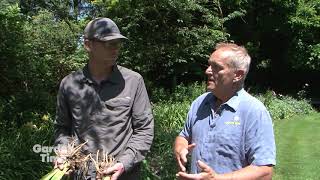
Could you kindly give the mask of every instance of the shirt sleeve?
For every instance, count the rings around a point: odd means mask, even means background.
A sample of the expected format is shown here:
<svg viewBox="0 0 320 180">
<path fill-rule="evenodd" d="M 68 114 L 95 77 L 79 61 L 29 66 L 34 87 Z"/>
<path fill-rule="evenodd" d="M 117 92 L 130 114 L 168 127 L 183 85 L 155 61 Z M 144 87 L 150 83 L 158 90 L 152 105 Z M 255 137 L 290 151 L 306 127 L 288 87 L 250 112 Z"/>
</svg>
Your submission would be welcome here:
<svg viewBox="0 0 320 180">
<path fill-rule="evenodd" d="M 54 132 L 55 146 L 60 145 L 67 145 L 71 137 L 71 126 L 72 128 L 71 121 L 71 117 L 69 108 L 68 103 L 66 99 L 66 95 L 64 89 L 64 81 L 61 81 L 57 97 L 56 116 L 54 123 Z"/>
<path fill-rule="evenodd" d="M 246 130 L 246 153 L 247 159 L 250 164 L 258 166 L 269 165 L 276 165 L 276 151 L 275 140 L 274 136 L 272 120 L 269 113 L 266 109 L 267 108 L 263 108 L 258 110 L 254 110 L 249 114 L 250 120 L 247 125 Z"/>
<path fill-rule="evenodd" d="M 133 134 L 129 141 L 126 149 L 123 154 L 119 157 L 118 161 L 124 164 L 125 171 L 129 171 L 134 166 L 143 160 L 150 149 L 153 140 L 154 134 L 154 120 L 152 112 L 151 105 L 149 99 L 144 82 L 142 77 L 140 77 L 135 98 L 133 103 L 132 116 Z"/>
<path fill-rule="evenodd" d="M 186 121 L 182 130 L 179 135 L 180 136 L 185 138 L 186 139 L 190 141 L 192 136 L 192 113 L 193 115 L 192 110 L 192 105 L 187 115 Z"/>
</svg>

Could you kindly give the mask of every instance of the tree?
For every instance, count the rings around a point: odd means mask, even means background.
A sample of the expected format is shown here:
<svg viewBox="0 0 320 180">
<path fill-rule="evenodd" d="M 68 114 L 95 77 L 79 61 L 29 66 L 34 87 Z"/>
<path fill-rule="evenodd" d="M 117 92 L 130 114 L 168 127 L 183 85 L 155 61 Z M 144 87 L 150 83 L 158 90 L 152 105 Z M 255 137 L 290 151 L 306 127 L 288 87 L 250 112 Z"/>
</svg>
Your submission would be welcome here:
<svg viewBox="0 0 320 180">
<path fill-rule="evenodd" d="M 295 13 L 290 16 L 288 22 L 290 26 L 290 30 L 292 33 L 292 40 L 289 47 L 288 54 L 288 61 L 293 68 L 295 69 L 320 70 L 320 0 L 299 0 L 297 4 L 297 8 Z"/>
<path fill-rule="evenodd" d="M 198 1 L 182 0 L 148 1 L 122 0 L 124 1 L 113 1 L 113 5 L 106 6 L 106 4 L 93 4 L 98 12 L 104 13 L 97 15 L 110 17 L 115 20 L 124 34 L 130 39 L 123 51 L 120 63 L 136 70 L 144 75 L 149 81 L 166 86 L 175 87 L 176 83 L 185 82 L 203 79 L 203 70 L 207 63 L 208 56 L 216 43 L 227 39 L 228 34 L 224 33 L 222 18 L 218 16 L 219 12 L 217 6 L 213 1 L 204 0 Z"/>
<path fill-rule="evenodd" d="M 0 97 L 6 105 L 2 110 L 0 119 L 6 120 L 11 125 L 15 124 L 19 126 L 33 119 L 29 117 L 46 112 L 53 111 L 54 100 L 59 83 L 61 79 L 85 61 L 85 58 L 78 58 L 72 55 L 80 49 L 79 42 L 80 31 L 77 24 L 68 24 L 64 21 L 55 19 L 53 14 L 47 11 L 39 11 L 38 14 L 29 18 L 20 13 L 19 5 L 11 5 L 5 7 L 0 13 L 0 24 L 2 28 L 0 35 L 0 78 L 1 84 Z"/>
</svg>

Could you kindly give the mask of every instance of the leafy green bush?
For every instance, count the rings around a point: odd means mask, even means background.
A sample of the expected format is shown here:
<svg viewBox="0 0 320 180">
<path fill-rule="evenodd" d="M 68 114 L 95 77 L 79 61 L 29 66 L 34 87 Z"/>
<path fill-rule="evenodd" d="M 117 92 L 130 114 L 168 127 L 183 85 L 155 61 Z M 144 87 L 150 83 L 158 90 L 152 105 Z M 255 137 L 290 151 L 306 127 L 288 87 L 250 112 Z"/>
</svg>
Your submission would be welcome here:
<svg viewBox="0 0 320 180">
<path fill-rule="evenodd" d="M 153 145 L 151 150 L 151 154 L 148 159 L 152 171 L 154 176 L 163 179 L 174 179 L 176 171 L 176 167 L 175 158 L 172 152 L 172 144 L 175 138 L 180 131 L 185 121 L 188 110 L 191 102 L 189 101 L 174 102 L 172 101 L 166 101 L 160 102 L 155 105 L 153 110 L 154 114 L 155 122 L 155 137 Z"/>
<path fill-rule="evenodd" d="M 41 114 L 54 112 L 55 98 L 60 80 L 71 71 L 77 69 L 86 59 L 85 53 L 78 47 L 79 35 L 79 28 L 77 23 L 55 19 L 54 15 L 47 11 L 40 10 L 39 13 L 31 17 L 23 15 L 18 5 L 11 5 L 1 6 L 0 17 L 0 24 L 2 28 L 0 35 L 0 80 L 2 84 L 0 91 L 1 105 L 1 115 L 0 113 L 1 124 L 8 128 L 17 128 L 28 122 L 32 122 Z M 75 51 L 78 54 L 74 55 Z"/>
<path fill-rule="evenodd" d="M 52 143 L 52 136 L 53 132 L 52 125 L 52 119 L 50 114 L 46 114 L 41 117 L 41 119 L 34 119 L 35 121 L 39 121 L 38 126 L 32 123 L 28 123 L 23 126 L 19 128 L 15 128 L 7 129 L 0 127 L 0 134 L 1 132 L 0 141 L 0 179 L 6 179 L 10 180 L 17 179 L 40 179 L 42 175 L 46 174 L 52 167 L 50 163 L 46 162 L 42 162 L 42 157 L 37 153 L 33 151 L 33 146 L 37 144 L 48 146 Z"/>
<path fill-rule="evenodd" d="M 163 88 L 156 88 L 154 89 L 150 92 L 151 96 L 151 100 L 153 103 L 162 102 L 175 101 L 173 102 L 187 101 L 191 102 L 197 98 L 200 95 L 205 92 L 205 83 L 201 83 L 197 82 L 192 84 L 187 85 L 181 84 L 175 87 L 172 92 L 168 91 L 167 91 Z"/>
<path fill-rule="evenodd" d="M 315 70 L 319 69 L 320 65 L 320 45 L 319 41 L 320 31 L 320 0 L 301 0 L 296 3 L 296 9 L 295 13 L 290 15 L 288 23 L 290 27 L 289 31 L 291 31 L 292 35 L 292 41 L 290 41 L 290 47 L 288 53 L 288 60 L 293 68 L 298 69 L 304 69 Z"/>
<path fill-rule="evenodd" d="M 143 167 L 144 175 L 143 179 L 175 179 L 175 175 L 177 171 L 175 159 L 172 149 L 172 145 L 176 137 L 181 130 L 185 122 L 187 113 L 192 101 L 196 99 L 200 95 L 205 92 L 205 87 L 204 83 L 196 83 L 186 86 L 182 84 L 177 86 L 172 93 L 166 91 L 162 88 L 155 89 L 152 93 L 151 99 L 154 100 L 151 102 L 156 102 L 153 107 L 153 111 L 155 120 L 155 136 L 153 145 L 151 150 L 151 154 L 147 158 L 145 162 Z"/>
<path fill-rule="evenodd" d="M 273 119 L 273 120 L 277 120 L 289 118 L 295 115 L 308 114 L 314 112 L 314 111 L 309 101 L 305 99 L 302 99 L 298 100 L 293 98 L 289 96 L 284 96 L 280 94 L 277 95 L 274 91 L 268 90 L 265 94 L 261 95 L 257 95 L 258 100 L 259 99 L 265 104 L 269 111 Z"/>
<path fill-rule="evenodd" d="M 55 97 L 45 92 L 25 92 L 18 94 L 14 96 L 10 96 L 5 98 L 0 98 L 0 102 L 2 107 L 0 107 L 0 123 L 6 128 L 18 128 L 29 122 L 36 124 L 38 124 L 43 114 L 54 113 L 55 109 L 54 107 L 55 103 Z"/>
<path fill-rule="evenodd" d="M 129 40 L 122 52 L 122 56 L 120 63 L 137 71 L 157 85 L 164 84 L 173 88 L 178 81 L 187 79 L 186 76 L 200 77 L 204 76 L 201 64 L 207 64 L 208 55 L 216 43 L 227 39 L 228 35 L 223 28 L 223 22 L 228 19 L 222 19 L 216 3 L 208 0 L 196 1 L 181 0 L 157 1 L 142 0 L 138 1 L 132 1 L 124 0 L 106 8 L 106 3 L 92 3 L 100 11 L 96 12 L 101 16 L 111 17 L 117 23 Z M 232 16 L 229 20 L 236 17 Z"/>
<path fill-rule="evenodd" d="M 19 68 L 16 67 L 20 66 L 23 62 L 23 55 L 22 51 L 24 48 L 25 39 L 24 41 L 24 32 L 22 28 L 25 24 L 25 18 L 21 15 L 19 10 L 18 5 L 14 5 L 10 6 L 9 5 L 2 7 L 1 5 L 0 14 L 0 25 L 1 29 L 0 34 L 0 71 L 1 73 L 0 78 L 1 86 L 0 91 L 0 95 L 6 95 L 12 93 L 13 89 L 18 86 L 22 84 L 22 82 L 17 82 L 20 77 L 21 73 Z"/>
</svg>

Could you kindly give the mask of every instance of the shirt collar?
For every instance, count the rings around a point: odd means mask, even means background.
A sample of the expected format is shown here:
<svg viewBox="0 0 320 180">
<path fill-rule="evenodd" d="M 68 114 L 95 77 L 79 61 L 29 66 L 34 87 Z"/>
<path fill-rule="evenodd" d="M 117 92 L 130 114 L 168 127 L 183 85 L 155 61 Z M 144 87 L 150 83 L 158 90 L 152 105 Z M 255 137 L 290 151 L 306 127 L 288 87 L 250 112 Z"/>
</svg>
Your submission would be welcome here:
<svg viewBox="0 0 320 180">
<path fill-rule="evenodd" d="M 242 95 L 245 91 L 242 87 L 239 91 L 237 91 L 227 102 L 223 103 L 226 104 L 230 107 L 235 111 L 237 111 L 239 107 L 240 102 Z"/>
<path fill-rule="evenodd" d="M 81 82 L 90 84 L 94 84 L 94 83 L 93 79 L 89 71 L 88 64 L 86 64 L 83 68 L 82 70 L 83 74 L 82 79 L 81 77 Z"/>
<path fill-rule="evenodd" d="M 221 106 L 225 106 L 226 105 L 235 111 L 237 111 L 239 107 L 240 102 L 242 94 L 246 91 L 243 88 L 241 89 L 234 94 L 229 100 L 221 105 Z M 210 93 L 210 95 L 207 99 L 207 102 L 205 103 L 209 103 L 211 107 L 213 107 L 215 102 L 217 98 L 213 93 Z"/>
<path fill-rule="evenodd" d="M 102 81 L 102 83 L 107 81 L 111 82 L 115 84 L 119 83 L 121 79 L 121 75 L 122 76 L 119 70 L 117 65 L 114 65 L 112 69 L 112 73 L 110 75 L 106 80 Z M 83 67 L 82 72 L 83 70 L 83 77 L 81 79 L 82 82 L 85 83 L 93 84 L 96 82 L 93 79 L 89 70 L 88 64 L 87 64 Z"/>
<path fill-rule="evenodd" d="M 110 77 L 106 80 L 111 82 L 115 84 L 116 84 L 120 83 L 123 79 L 121 72 L 120 73 L 119 68 L 116 64 L 115 66 L 114 64 L 112 72 L 110 76 Z"/>
</svg>

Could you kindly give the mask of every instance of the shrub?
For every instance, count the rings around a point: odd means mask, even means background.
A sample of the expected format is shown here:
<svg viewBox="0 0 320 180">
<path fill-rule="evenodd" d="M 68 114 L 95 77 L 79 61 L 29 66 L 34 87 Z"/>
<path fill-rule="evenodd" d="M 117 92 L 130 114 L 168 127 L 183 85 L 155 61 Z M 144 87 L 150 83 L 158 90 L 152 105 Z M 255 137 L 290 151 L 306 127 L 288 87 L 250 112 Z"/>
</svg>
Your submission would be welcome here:
<svg viewBox="0 0 320 180">
<path fill-rule="evenodd" d="M 174 179 L 175 175 L 177 171 L 176 167 L 175 158 L 172 152 L 172 144 L 175 138 L 180 131 L 185 121 L 188 110 L 190 105 L 190 101 L 175 102 L 171 101 L 157 103 L 153 109 L 155 121 L 155 136 L 153 145 L 151 150 L 151 154 L 148 159 L 150 167 L 153 173 L 153 178 L 157 177 L 161 177 L 161 179 Z"/>
<path fill-rule="evenodd" d="M 36 125 L 32 123 L 27 123 L 23 126 L 19 128 L 4 129 L 3 127 L 0 127 L 0 134 L 1 132 L 0 141 L 0 179 L 38 179 L 52 168 L 51 163 L 46 162 L 42 162 L 42 157 L 37 153 L 33 152 L 33 145 L 38 144 L 48 146 L 52 143 L 52 136 L 53 132 L 52 125 L 52 119 L 50 114 L 47 114 L 41 117 L 42 124 Z M 41 121 L 36 118 L 35 121 Z"/>
<path fill-rule="evenodd" d="M 153 103 L 162 102 L 166 102 L 171 101 L 176 102 L 187 101 L 191 102 L 197 98 L 200 95 L 205 92 L 205 83 L 203 83 L 195 82 L 195 83 L 187 85 L 181 84 L 175 87 L 172 92 L 168 91 L 167 91 L 163 88 L 156 88 L 150 92 L 151 96 L 151 100 Z"/>
<path fill-rule="evenodd" d="M 289 96 L 284 96 L 280 94 L 276 94 L 274 91 L 268 90 L 265 94 L 261 95 L 257 95 L 257 98 L 261 100 L 265 105 L 269 111 L 273 119 L 273 120 L 277 120 L 289 118 L 295 115 L 308 114 L 314 111 L 309 101 L 305 99 L 302 99 L 298 100 L 293 98 Z"/>
</svg>

